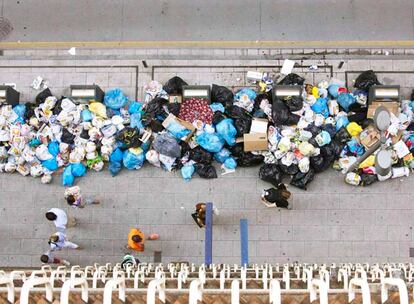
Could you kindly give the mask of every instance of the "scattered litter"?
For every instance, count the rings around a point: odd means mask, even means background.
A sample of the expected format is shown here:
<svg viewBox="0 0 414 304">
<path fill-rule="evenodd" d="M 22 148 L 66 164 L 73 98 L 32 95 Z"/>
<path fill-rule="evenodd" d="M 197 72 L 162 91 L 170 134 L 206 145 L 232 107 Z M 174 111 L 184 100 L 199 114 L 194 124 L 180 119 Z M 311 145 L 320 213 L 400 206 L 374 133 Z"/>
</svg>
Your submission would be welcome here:
<svg viewBox="0 0 414 304">
<path fill-rule="evenodd" d="M 31 85 L 32 88 L 36 90 L 40 90 L 42 88 L 43 82 L 43 78 L 41 76 L 37 76 L 33 81 Z"/>
<path fill-rule="evenodd" d="M 76 54 L 76 47 L 71 47 L 68 51 L 69 54 L 73 56 L 77 55 Z"/>
<path fill-rule="evenodd" d="M 310 65 L 308 69 L 311 71 L 315 71 L 319 68 L 318 67 L 317 65 L 311 65 L 311 67 Z"/>
<path fill-rule="evenodd" d="M 280 73 L 284 75 L 288 75 L 292 73 L 293 68 L 295 64 L 295 61 L 287 59 L 285 59 L 283 63 L 282 68 L 280 72 Z"/>
</svg>

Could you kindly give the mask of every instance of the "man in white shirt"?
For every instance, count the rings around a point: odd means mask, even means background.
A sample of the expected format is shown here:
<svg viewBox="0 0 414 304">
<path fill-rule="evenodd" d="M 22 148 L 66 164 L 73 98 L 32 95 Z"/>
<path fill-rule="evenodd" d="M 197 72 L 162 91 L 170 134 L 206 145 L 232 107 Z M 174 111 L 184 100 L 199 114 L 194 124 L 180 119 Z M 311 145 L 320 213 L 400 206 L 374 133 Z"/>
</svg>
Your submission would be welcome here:
<svg viewBox="0 0 414 304">
<path fill-rule="evenodd" d="M 50 221 L 53 221 L 58 231 L 65 232 L 66 228 L 68 228 L 72 227 L 76 225 L 76 221 L 74 217 L 70 216 L 67 215 L 62 209 L 56 208 L 52 208 L 45 214 L 46 218 Z"/>
<path fill-rule="evenodd" d="M 53 252 L 49 250 L 40 257 L 41 262 L 45 264 L 61 264 L 66 266 L 70 266 L 70 262 L 64 259 L 60 258 L 54 256 Z"/>
<path fill-rule="evenodd" d="M 52 234 L 49 239 L 49 242 L 48 242 L 50 246 L 52 251 L 59 250 L 60 250 L 64 248 L 75 249 L 80 249 L 82 248 L 78 245 L 74 243 L 69 241 L 64 233 L 60 232 L 55 232 L 57 233 Z"/>
</svg>

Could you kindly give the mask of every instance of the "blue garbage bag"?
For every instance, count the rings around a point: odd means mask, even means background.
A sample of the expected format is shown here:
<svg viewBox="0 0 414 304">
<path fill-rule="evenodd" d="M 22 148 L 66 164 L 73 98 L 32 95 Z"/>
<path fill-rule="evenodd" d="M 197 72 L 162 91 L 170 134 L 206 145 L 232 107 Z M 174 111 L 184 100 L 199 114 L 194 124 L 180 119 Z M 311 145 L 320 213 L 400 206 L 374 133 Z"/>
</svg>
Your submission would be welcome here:
<svg viewBox="0 0 414 304">
<path fill-rule="evenodd" d="M 229 146 L 234 146 L 236 143 L 236 137 L 237 131 L 235 127 L 234 128 L 233 120 L 229 118 L 225 119 L 224 118 L 221 122 L 216 125 L 216 131 L 226 142 Z"/>
<path fill-rule="evenodd" d="M 64 170 L 62 176 L 62 182 L 63 186 L 67 186 L 65 187 L 71 186 L 73 185 L 75 177 L 74 176 L 72 173 L 72 165 L 68 165 Z"/>
<path fill-rule="evenodd" d="M 93 117 L 92 112 L 87 109 L 83 109 L 81 113 L 81 117 L 82 121 L 87 122 L 92 121 Z"/>
<path fill-rule="evenodd" d="M 213 111 L 214 112 L 219 111 L 223 113 L 225 112 L 225 110 L 224 106 L 220 103 L 212 103 L 211 105 L 210 103 L 210 107 Z"/>
<path fill-rule="evenodd" d="M 186 128 L 175 120 L 173 120 L 168 124 L 167 129 L 175 138 L 180 139 L 186 139 L 186 137 L 192 132 Z"/>
<path fill-rule="evenodd" d="M 181 172 L 182 176 L 185 181 L 190 181 L 195 171 L 194 165 L 186 165 L 181 168 Z"/>
<path fill-rule="evenodd" d="M 58 164 L 55 158 L 52 158 L 42 162 L 42 166 L 51 171 L 56 171 L 58 168 Z"/>
<path fill-rule="evenodd" d="M 327 98 L 323 98 L 321 97 L 316 100 L 316 101 L 311 107 L 311 108 L 316 114 L 320 114 L 324 116 L 325 118 L 329 117 L 329 109 L 327 104 L 328 100 Z"/>
<path fill-rule="evenodd" d="M 142 108 L 142 104 L 138 102 L 134 101 L 131 103 L 130 104 L 128 108 L 128 111 L 130 114 L 141 113 Z"/>
<path fill-rule="evenodd" d="M 223 147 L 225 143 L 225 142 L 221 136 L 220 136 L 216 133 L 208 133 L 204 132 L 195 138 L 197 142 L 201 147 L 209 152 L 216 153 L 220 151 Z"/>
<path fill-rule="evenodd" d="M 142 123 L 141 117 L 142 118 L 141 112 L 137 112 L 132 114 L 131 113 L 130 120 L 130 127 L 132 128 L 143 129 L 144 127 Z"/>
<path fill-rule="evenodd" d="M 113 110 L 118 110 L 123 107 L 128 103 L 128 99 L 119 88 L 117 88 L 106 92 L 105 95 L 104 100 L 104 104 L 109 108 Z"/>
<path fill-rule="evenodd" d="M 85 175 L 86 171 L 87 171 L 86 166 L 81 163 L 73 163 L 72 165 L 71 163 L 72 169 L 72 174 L 76 177 L 80 177 Z"/>
<path fill-rule="evenodd" d="M 29 147 L 36 147 L 42 144 L 43 143 L 39 140 L 41 139 L 35 138 L 33 138 L 29 143 Z"/>
<path fill-rule="evenodd" d="M 214 155 L 215 160 L 221 163 L 224 163 L 226 159 L 230 157 L 231 154 L 229 150 L 225 148 L 223 148 L 223 149 L 216 153 Z"/>
<path fill-rule="evenodd" d="M 18 116 L 18 117 L 14 122 L 14 123 L 21 122 L 19 123 L 24 123 L 24 118 L 26 110 L 26 106 L 23 104 L 19 104 L 14 107 L 13 106 L 13 110 Z"/>
<path fill-rule="evenodd" d="M 121 170 L 122 169 L 122 165 L 121 162 L 110 162 L 109 165 L 109 170 L 112 176 L 116 176 Z"/>
<path fill-rule="evenodd" d="M 250 100 L 252 101 L 256 98 L 257 94 L 255 91 L 249 88 L 244 88 L 242 89 L 234 95 L 234 99 L 237 100 L 239 100 L 243 95 L 247 95 Z"/>
<path fill-rule="evenodd" d="M 224 163 L 224 166 L 228 169 L 235 169 L 237 168 L 237 164 L 236 160 L 232 157 L 228 157 Z"/>
<path fill-rule="evenodd" d="M 60 150 L 59 147 L 59 143 L 57 141 L 53 141 L 48 144 L 48 149 L 49 153 L 53 155 L 55 157 L 59 154 Z"/>
<path fill-rule="evenodd" d="M 332 97 L 337 98 L 339 94 L 338 91 L 340 87 L 339 85 L 335 84 L 331 84 L 330 86 L 329 84 L 328 91 L 329 93 Z"/>
<path fill-rule="evenodd" d="M 126 168 L 130 170 L 139 169 L 143 166 L 145 158 L 145 156 L 143 150 L 139 148 L 132 148 L 124 152 L 123 159 L 123 164 Z"/>
<path fill-rule="evenodd" d="M 347 142 L 347 146 L 349 151 L 350 152 L 355 155 L 360 156 L 362 156 L 364 153 L 365 152 L 363 146 L 359 144 L 355 138 L 352 138 L 351 140 Z"/>
<path fill-rule="evenodd" d="M 347 112 L 349 111 L 349 106 L 356 102 L 356 99 L 352 94 L 348 93 L 340 93 L 337 99 L 338 104 Z"/>
<path fill-rule="evenodd" d="M 339 131 L 342 127 L 346 127 L 349 123 L 348 117 L 346 116 L 339 116 L 341 117 L 337 118 L 336 123 L 336 131 Z"/>
<path fill-rule="evenodd" d="M 123 159 L 123 153 L 121 149 L 118 148 L 116 149 L 110 154 L 109 159 L 110 162 L 121 162 Z"/>
</svg>

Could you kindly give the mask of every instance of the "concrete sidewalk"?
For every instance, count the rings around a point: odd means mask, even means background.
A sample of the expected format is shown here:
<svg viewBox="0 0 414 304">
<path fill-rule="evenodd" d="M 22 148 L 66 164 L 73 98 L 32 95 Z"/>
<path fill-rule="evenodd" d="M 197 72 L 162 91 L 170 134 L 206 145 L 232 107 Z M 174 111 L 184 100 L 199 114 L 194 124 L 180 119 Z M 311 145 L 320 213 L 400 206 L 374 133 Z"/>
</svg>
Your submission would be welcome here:
<svg viewBox="0 0 414 304">
<path fill-rule="evenodd" d="M 60 185 L 60 177 L 55 177 L 52 185 L 42 185 L 39 179 L 7 174 L 0 174 L 0 266 L 39 266 L 39 257 L 47 248 L 47 238 L 55 229 L 44 218 L 45 211 L 52 207 L 61 207 L 79 219 L 79 226 L 68 231 L 69 236 L 85 248 L 81 251 L 63 252 L 71 262 L 83 265 L 99 262 L 120 262 L 129 228 L 138 226 L 146 233 L 160 233 L 160 240 L 149 243 L 141 260 L 150 262 L 154 251 L 162 251 L 163 262 L 183 260 L 194 262 L 203 262 L 204 231 L 195 226 L 190 214 L 198 201 L 213 201 L 221 211 L 214 224 L 213 262 L 240 263 L 239 218 L 247 218 L 249 222 L 250 258 L 252 262 L 284 262 L 289 261 L 316 262 L 361 262 L 410 261 L 409 248 L 414 247 L 412 227 L 414 213 L 413 194 L 414 178 L 397 179 L 375 184 L 366 188 L 357 188 L 346 185 L 342 174 L 331 170 L 317 175 L 307 192 L 292 188 L 294 194 L 293 211 L 266 209 L 259 199 L 260 192 L 271 185 L 258 180 L 258 168 L 239 168 L 235 173 L 212 180 L 203 180 L 196 177 L 188 183 L 184 182 L 178 173 L 170 173 L 148 165 L 138 171 L 123 171 L 113 179 L 107 170 L 97 173 L 89 173 L 77 182 L 84 192 L 101 196 L 102 204 L 79 210 L 69 209 L 63 199 L 64 188 Z M 30 88 L 31 81 L 38 75 L 45 77 L 54 95 L 66 94 L 69 85 L 98 83 L 103 89 L 119 86 L 133 99 L 136 92 L 142 98 L 142 86 L 153 77 L 162 82 L 177 74 L 191 84 L 208 84 L 215 83 L 236 88 L 246 85 L 245 72 L 253 68 L 277 74 L 284 55 L 263 59 L 258 50 L 248 60 L 233 54 L 229 60 L 224 53 L 209 53 L 216 59 L 190 60 L 185 54 L 168 60 L 159 55 L 144 56 L 119 54 L 103 55 L 92 54 L 72 59 L 53 50 L 23 58 L 18 52 L 0 57 L 0 82 L 15 82 L 23 100 L 31 100 L 38 92 Z M 381 81 L 387 84 L 401 84 L 404 97 L 409 96 L 414 85 L 414 61 L 411 55 L 396 55 L 379 57 L 372 56 L 341 59 L 339 54 L 335 59 L 314 58 L 296 61 L 302 66 L 294 70 L 312 84 L 333 76 L 340 79 L 347 77 L 349 87 L 360 71 L 373 68 Z M 308 66 L 318 64 L 318 71 L 309 71 Z M 148 68 L 142 65 L 141 60 L 147 60 Z"/>
</svg>

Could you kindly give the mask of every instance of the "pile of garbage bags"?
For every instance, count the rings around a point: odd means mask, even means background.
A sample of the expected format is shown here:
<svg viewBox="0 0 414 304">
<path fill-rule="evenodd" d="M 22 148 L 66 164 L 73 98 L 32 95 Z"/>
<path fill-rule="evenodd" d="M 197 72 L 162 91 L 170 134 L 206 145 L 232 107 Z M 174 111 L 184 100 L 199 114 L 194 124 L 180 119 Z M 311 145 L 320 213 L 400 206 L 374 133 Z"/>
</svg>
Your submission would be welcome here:
<svg viewBox="0 0 414 304">
<path fill-rule="evenodd" d="M 333 167 L 346 173 L 346 182 L 355 185 L 369 185 L 379 180 L 374 167 L 375 153 L 368 157 L 352 172 L 347 171 L 367 150 L 361 138 L 375 128 L 372 119 L 367 119 L 367 99 L 370 86 L 380 84 L 372 70 L 360 75 L 355 83 L 355 89 L 350 93 L 341 80 L 333 79 L 315 84 L 307 84 L 303 78 L 295 74 L 289 74 L 277 84 L 303 86 L 302 96 L 295 96 L 273 99 L 272 92 L 273 81 L 267 79 L 263 86 L 260 81 L 256 89 L 244 88 L 234 94 L 231 90 L 223 86 L 213 84 L 211 88 L 211 100 L 193 98 L 179 103 L 170 103 L 169 95 L 181 95 L 186 82 L 175 76 L 163 85 L 153 80 L 144 87 L 145 96 L 142 102 L 130 100 L 120 89 L 106 91 L 103 103 L 92 101 L 82 102 L 66 97 L 55 97 L 49 89 L 42 91 L 33 101 L 13 107 L 7 104 L 0 107 L 0 172 L 17 172 L 25 176 L 40 177 L 42 183 L 50 183 L 54 175 L 61 174 L 61 184 L 68 187 L 90 170 L 100 171 L 107 167 L 113 177 L 123 169 L 138 170 L 147 162 L 168 171 L 180 170 L 183 178 L 188 181 L 196 174 L 203 179 L 217 178 L 218 174 L 214 161 L 221 166 L 220 174 L 232 173 L 238 167 L 259 166 L 259 178 L 276 186 L 284 179 L 290 178 L 290 184 L 305 190 L 318 173 Z M 393 168 L 390 177 L 408 175 L 413 165 L 411 150 L 414 142 L 414 127 L 412 123 L 414 102 L 403 101 L 398 115 L 392 114 L 391 124 L 387 133 L 390 148 L 393 152 Z M 263 151 L 245 151 L 243 144 L 238 139 L 250 132 L 252 121 L 257 118 L 269 121 L 267 129 L 268 149 Z"/>
</svg>

